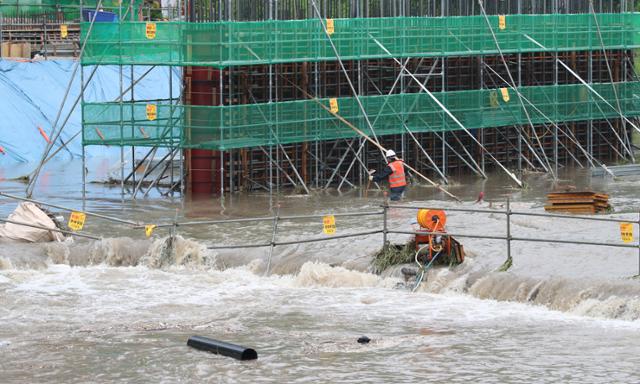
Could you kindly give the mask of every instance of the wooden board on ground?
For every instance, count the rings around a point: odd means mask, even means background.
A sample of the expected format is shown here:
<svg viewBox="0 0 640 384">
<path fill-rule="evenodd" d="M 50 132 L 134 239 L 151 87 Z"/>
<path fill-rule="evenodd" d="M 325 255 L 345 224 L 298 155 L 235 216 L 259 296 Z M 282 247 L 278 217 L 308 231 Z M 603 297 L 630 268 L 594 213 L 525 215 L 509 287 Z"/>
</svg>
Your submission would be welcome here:
<svg viewBox="0 0 640 384">
<path fill-rule="evenodd" d="M 547 195 L 549 205 L 544 206 L 546 211 L 557 213 L 587 214 L 604 213 L 608 212 L 611 208 L 608 202 L 609 195 L 605 194 L 588 191 L 579 191 L 570 190 L 563 192 L 552 192 Z"/>
</svg>

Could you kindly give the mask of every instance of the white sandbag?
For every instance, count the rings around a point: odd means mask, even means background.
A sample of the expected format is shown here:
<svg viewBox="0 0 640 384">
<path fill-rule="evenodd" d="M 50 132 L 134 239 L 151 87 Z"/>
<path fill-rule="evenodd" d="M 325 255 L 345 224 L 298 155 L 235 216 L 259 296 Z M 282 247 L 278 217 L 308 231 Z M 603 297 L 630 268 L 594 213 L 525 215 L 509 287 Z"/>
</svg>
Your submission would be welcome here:
<svg viewBox="0 0 640 384">
<path fill-rule="evenodd" d="M 57 232 L 9 223 L 4 223 L 0 228 L 0 242 L 40 242 L 63 241 L 64 237 L 61 233 Z M 52 229 L 57 229 L 56 225 L 52 219 L 35 204 L 30 202 L 22 202 L 8 218 L 11 221 L 29 224 Z"/>
</svg>

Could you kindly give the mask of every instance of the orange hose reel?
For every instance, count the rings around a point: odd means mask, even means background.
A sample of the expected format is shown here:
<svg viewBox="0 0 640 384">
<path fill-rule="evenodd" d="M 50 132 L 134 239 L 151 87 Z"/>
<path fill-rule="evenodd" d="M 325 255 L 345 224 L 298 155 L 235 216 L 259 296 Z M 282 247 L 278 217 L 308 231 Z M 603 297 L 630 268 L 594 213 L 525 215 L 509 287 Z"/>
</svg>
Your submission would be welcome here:
<svg viewBox="0 0 640 384">
<path fill-rule="evenodd" d="M 445 232 L 446 214 L 443 210 L 432 210 L 422 209 L 418 211 L 417 217 L 417 221 L 421 228 L 420 232 Z M 447 235 L 442 243 L 435 244 L 435 235 L 429 234 L 417 234 L 415 237 L 415 242 L 416 250 L 420 250 L 423 245 L 428 244 L 429 246 L 427 252 L 426 251 L 427 260 L 431 260 L 434 255 L 434 252 L 440 252 L 442 251 L 449 252 L 451 248 L 450 239 Z"/>
<path fill-rule="evenodd" d="M 429 232 L 444 232 L 445 227 L 447 218 L 445 212 L 441 210 L 435 210 L 419 209 L 417 216 L 417 221 L 420 226 L 425 229 Z"/>
</svg>

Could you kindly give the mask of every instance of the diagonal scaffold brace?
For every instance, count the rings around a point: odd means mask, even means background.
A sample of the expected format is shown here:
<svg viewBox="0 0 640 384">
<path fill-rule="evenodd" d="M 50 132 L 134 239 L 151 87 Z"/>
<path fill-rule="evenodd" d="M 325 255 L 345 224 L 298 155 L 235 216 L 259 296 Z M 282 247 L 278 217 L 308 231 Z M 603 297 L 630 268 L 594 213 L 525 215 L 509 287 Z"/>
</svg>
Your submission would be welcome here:
<svg viewBox="0 0 640 384">
<path fill-rule="evenodd" d="M 538 113 L 544 118 L 553 126 L 566 136 L 584 155 L 593 168 L 596 164 L 600 167 L 607 173 L 614 177 L 613 172 L 606 167 L 606 165 L 597 159 L 582 146 L 569 130 L 566 131 L 560 128 L 560 126 L 521 93 L 520 90 L 514 87 L 510 84 L 496 72 L 491 67 L 487 66 L 495 75 L 506 83 L 518 96 L 522 100 L 531 106 L 534 111 Z M 575 157 L 576 162 L 580 163 Z"/>
<path fill-rule="evenodd" d="M 531 128 L 531 132 L 535 138 L 544 162 L 542 160 L 535 149 L 531 148 L 533 154 L 545 170 L 552 175 L 553 179 L 557 181 L 557 174 L 554 173 L 548 158 L 545 153 L 544 148 L 537 133 L 534 125 L 532 121 L 528 110 L 521 97 L 520 93 L 518 93 L 518 99 L 524 113 Z M 492 27 L 484 7 L 483 0 L 478 0 L 479 7 L 489 30 L 507 74 L 510 81 L 506 83 L 514 90 L 517 86 L 513 76 L 505 58 L 501 47 L 496 36 L 495 32 Z"/>
<path fill-rule="evenodd" d="M 624 115 L 621 111 L 617 109 L 588 83 L 564 62 L 556 57 L 556 62 L 562 66 L 591 92 L 601 100 L 608 106 L 618 113 L 622 119 L 632 126 L 636 131 L 640 133 L 640 128 Z M 542 49 L 547 52 L 552 52 L 536 40 L 527 34 L 523 34 L 523 36 Z"/>
<path fill-rule="evenodd" d="M 480 142 L 449 110 L 442 102 L 436 98 L 434 94 L 427 89 L 411 72 L 404 68 L 404 70 L 415 82 L 445 113 L 448 116 L 468 135 L 469 135 L 474 142 L 485 152 L 496 165 L 500 168 L 521 188 L 524 186 L 523 182 L 517 178 L 515 174 L 510 171 L 491 154 Z M 393 60 L 399 65 L 401 65 L 400 61 L 392 55 L 390 51 L 381 43 L 369 33 L 370 38 Z"/>
<path fill-rule="evenodd" d="M 375 146 L 384 153 L 387 150 L 383 146 L 375 141 L 365 133 L 339 114 L 333 111 L 319 100 L 289 80 L 288 82 L 298 89 L 301 93 L 321 107 L 323 109 L 335 117 L 350 128 L 360 136 Z M 445 189 L 439 184 L 430 179 L 418 171 L 407 163 L 403 163 L 405 167 L 436 188 L 458 202 L 462 202 L 462 200 Z"/>
<path fill-rule="evenodd" d="M 73 83 L 79 67 L 89 38 L 93 29 L 98 11 L 102 6 L 102 0 L 98 0 L 97 4 L 86 35 L 85 39 L 82 44 L 76 63 L 74 67 L 64 95 L 59 109 L 57 113 L 56 118 L 52 126 L 51 139 L 47 144 L 43 153 L 41 160 L 33 174 L 26 189 L 26 193 L 27 197 L 31 197 L 36 183 L 43 166 L 56 141 L 57 141 L 64 127 L 57 127 L 60 118 L 70 92 Z"/>
<path fill-rule="evenodd" d="M 374 139 L 377 144 L 378 148 L 380 148 L 380 143 L 373 126 L 370 121 L 365 109 L 347 71 L 336 47 L 327 28 L 327 26 L 318 8 L 315 0 L 311 0 L 311 4 L 313 8 L 331 47 L 334 53 L 342 71 L 346 79 L 352 93 L 357 103 L 365 121 L 372 134 Z M 388 162 L 384 152 L 383 151 L 382 156 L 386 164 Z"/>
</svg>

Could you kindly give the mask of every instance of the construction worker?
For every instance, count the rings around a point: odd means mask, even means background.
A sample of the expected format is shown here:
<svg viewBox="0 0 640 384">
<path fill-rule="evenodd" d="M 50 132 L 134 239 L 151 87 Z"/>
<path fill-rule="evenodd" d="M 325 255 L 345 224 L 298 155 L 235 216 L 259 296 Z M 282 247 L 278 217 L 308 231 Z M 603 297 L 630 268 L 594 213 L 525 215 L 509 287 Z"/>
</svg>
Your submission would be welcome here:
<svg viewBox="0 0 640 384">
<path fill-rule="evenodd" d="M 386 167 L 382 171 L 377 174 L 375 169 L 369 171 L 369 181 L 379 182 L 387 178 L 389 183 L 390 191 L 390 200 L 395 201 L 399 201 L 401 198 L 407 184 L 405 174 L 403 162 L 397 158 L 395 151 L 387 149 L 386 156 L 388 163 Z"/>
</svg>

